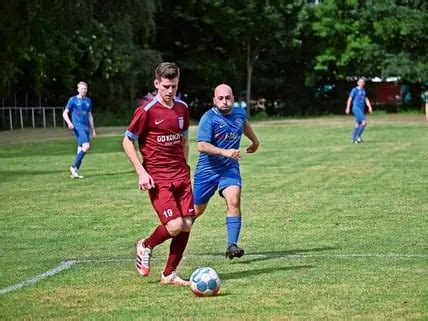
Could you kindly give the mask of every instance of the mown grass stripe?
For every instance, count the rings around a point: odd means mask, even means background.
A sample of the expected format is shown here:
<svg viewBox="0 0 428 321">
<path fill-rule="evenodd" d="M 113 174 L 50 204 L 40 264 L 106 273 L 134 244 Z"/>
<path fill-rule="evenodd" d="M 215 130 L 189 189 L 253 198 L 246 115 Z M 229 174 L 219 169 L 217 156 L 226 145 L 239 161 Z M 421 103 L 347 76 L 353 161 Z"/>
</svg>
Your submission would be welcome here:
<svg viewBox="0 0 428 321">
<path fill-rule="evenodd" d="M 18 290 L 22 288 L 36 283 L 68 269 L 75 264 L 94 263 L 134 262 L 134 259 L 128 258 L 101 258 L 99 259 L 84 259 L 80 260 L 76 259 L 63 261 L 58 266 L 43 273 L 27 279 L 23 281 L 2 289 L 0 289 L 0 295 L 2 295 Z M 391 253 L 381 254 L 359 253 L 348 253 L 344 254 L 297 254 L 283 255 L 275 257 L 279 259 L 302 258 L 378 258 L 393 258 L 397 259 L 404 258 L 428 258 L 428 254 L 403 254 Z M 221 255 L 188 255 L 187 258 L 197 258 L 214 259 L 219 257 Z M 248 254 L 244 257 L 261 258 L 268 258 L 270 255 L 258 254 Z M 152 259 L 156 261 L 156 258 Z"/>
</svg>

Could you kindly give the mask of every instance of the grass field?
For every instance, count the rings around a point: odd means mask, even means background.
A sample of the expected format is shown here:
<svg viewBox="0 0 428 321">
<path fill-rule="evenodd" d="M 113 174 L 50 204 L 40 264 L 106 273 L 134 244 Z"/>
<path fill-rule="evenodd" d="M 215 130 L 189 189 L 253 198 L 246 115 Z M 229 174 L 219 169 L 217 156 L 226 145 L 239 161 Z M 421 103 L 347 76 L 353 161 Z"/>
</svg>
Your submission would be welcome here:
<svg viewBox="0 0 428 321">
<path fill-rule="evenodd" d="M 263 144 L 258 153 L 246 156 L 241 163 L 244 185 L 242 205 L 244 220 L 240 243 L 248 254 L 240 259 L 231 261 L 222 257 L 225 249 L 224 203 L 216 196 L 203 217 L 196 222 L 179 274 L 188 277 L 197 266 L 211 266 L 218 271 L 223 282 L 219 297 L 197 298 L 188 289 L 158 285 L 159 276 L 169 246 L 165 244 L 154 250 L 153 273 L 145 279 L 137 275 L 133 266 L 134 240 L 150 233 L 158 222 L 146 195 L 136 189 L 136 177 L 121 148 L 120 130 L 101 130 L 81 170 L 86 179 L 71 180 L 67 171 L 75 150 L 73 139 L 63 130 L 27 130 L 0 134 L 0 272 L 0 288 L 6 288 L 52 269 L 67 260 L 76 260 L 70 268 L 33 284 L 0 296 L 0 319 L 123 319 L 235 319 L 240 320 L 341 319 L 428 319 L 428 125 L 412 116 L 374 116 L 365 134 L 366 144 L 350 145 L 352 117 L 340 117 L 260 123 L 254 127 Z M 198 156 L 192 147 L 191 161 L 193 168 Z M 194 148 L 196 130 L 192 129 L 191 136 Z"/>
</svg>

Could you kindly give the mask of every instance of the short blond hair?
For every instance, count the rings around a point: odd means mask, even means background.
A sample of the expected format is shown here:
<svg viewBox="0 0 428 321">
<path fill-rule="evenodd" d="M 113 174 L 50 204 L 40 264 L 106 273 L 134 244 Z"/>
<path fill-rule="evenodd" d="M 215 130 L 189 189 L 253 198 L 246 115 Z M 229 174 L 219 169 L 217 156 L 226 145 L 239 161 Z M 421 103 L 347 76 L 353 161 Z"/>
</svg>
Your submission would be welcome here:
<svg viewBox="0 0 428 321">
<path fill-rule="evenodd" d="M 77 83 L 77 88 L 79 85 L 83 85 L 87 87 L 88 89 L 88 84 L 86 82 L 82 81 L 81 81 Z"/>
</svg>

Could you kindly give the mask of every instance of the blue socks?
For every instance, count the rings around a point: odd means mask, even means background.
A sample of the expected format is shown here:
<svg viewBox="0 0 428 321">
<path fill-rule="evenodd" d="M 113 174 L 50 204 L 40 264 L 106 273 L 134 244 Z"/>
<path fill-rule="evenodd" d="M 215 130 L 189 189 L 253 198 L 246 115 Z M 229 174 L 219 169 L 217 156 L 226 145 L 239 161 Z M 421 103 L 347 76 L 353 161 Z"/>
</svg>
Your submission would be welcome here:
<svg viewBox="0 0 428 321">
<path fill-rule="evenodd" d="M 241 226 L 241 216 L 227 216 L 226 219 L 227 236 L 228 242 L 228 247 L 233 244 L 237 244 L 239 237 Z"/>
<path fill-rule="evenodd" d="M 362 134 L 366 126 L 367 125 L 363 125 L 359 127 L 359 130 L 357 134 L 357 138 L 361 137 Z"/>
<path fill-rule="evenodd" d="M 86 154 L 87 153 L 82 150 L 77 154 L 77 155 L 74 162 L 73 162 L 72 166 L 78 169 L 80 168 L 81 164 L 81 163 L 83 159 Z"/>
<path fill-rule="evenodd" d="M 358 135 L 358 133 L 360 129 L 359 127 L 355 127 L 352 134 L 352 140 L 354 143 L 357 139 Z"/>
</svg>

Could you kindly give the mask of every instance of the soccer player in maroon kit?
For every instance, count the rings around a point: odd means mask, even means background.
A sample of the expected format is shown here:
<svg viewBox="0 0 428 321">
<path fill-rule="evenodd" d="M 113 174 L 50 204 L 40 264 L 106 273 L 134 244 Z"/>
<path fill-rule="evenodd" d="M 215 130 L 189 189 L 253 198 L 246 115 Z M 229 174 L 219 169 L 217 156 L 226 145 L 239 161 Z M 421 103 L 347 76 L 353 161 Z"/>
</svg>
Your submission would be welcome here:
<svg viewBox="0 0 428 321">
<path fill-rule="evenodd" d="M 149 237 L 138 241 L 136 247 L 136 269 L 141 275 L 146 276 L 150 273 L 150 260 L 152 250 L 158 245 L 171 238 L 170 251 L 166 265 L 161 275 L 160 283 L 187 286 L 191 282 L 181 279 L 176 273 L 176 269 L 181 260 L 188 241 L 194 214 L 193 196 L 190 177 L 190 168 L 187 163 L 189 150 L 188 138 L 189 118 L 189 112 L 186 104 L 179 100 L 175 99 L 179 81 L 179 67 L 174 63 L 164 62 L 156 67 L 154 84 L 157 91 L 157 96 L 136 109 L 123 139 L 123 147 L 138 176 L 138 185 L 140 190 L 148 190 L 151 202 L 161 222 Z M 143 163 L 139 161 L 133 141 L 138 141 Z"/>
</svg>

